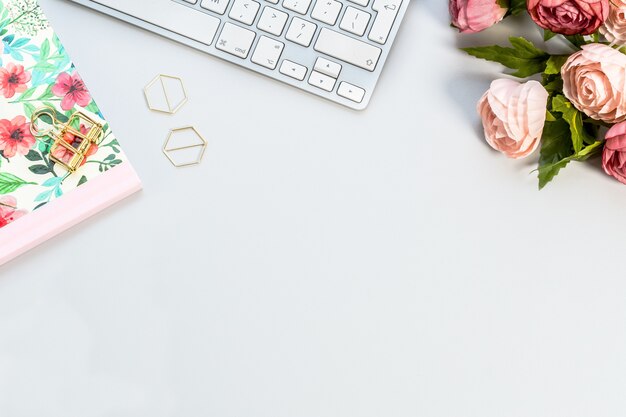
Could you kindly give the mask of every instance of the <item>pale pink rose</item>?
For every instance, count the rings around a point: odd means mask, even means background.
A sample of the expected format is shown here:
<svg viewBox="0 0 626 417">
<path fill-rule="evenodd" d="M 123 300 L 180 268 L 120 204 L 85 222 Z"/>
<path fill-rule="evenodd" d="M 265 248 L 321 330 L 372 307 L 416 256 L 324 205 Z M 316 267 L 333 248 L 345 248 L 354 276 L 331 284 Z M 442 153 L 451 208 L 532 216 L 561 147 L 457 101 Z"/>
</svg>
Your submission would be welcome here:
<svg viewBox="0 0 626 417">
<path fill-rule="evenodd" d="M 608 46 L 600 44 L 589 44 L 582 46 L 582 50 L 570 56 L 562 67 L 561 72 L 564 84 L 563 89 L 564 94 L 567 98 L 577 109 L 593 119 L 600 120 L 613 124 L 626 120 L 626 55 Z"/>
<path fill-rule="evenodd" d="M 622 122 L 611 127 L 605 136 L 605 144 L 603 152 L 602 163 L 603 169 L 608 175 L 612 176 L 622 183 L 626 184 L 626 122 Z"/>
<path fill-rule="evenodd" d="M 586 35 L 594 33 L 605 20 L 609 12 L 609 0 L 527 0 L 527 9 L 532 19 L 541 27 L 556 33 L 567 35 L 581 34 Z"/>
<path fill-rule="evenodd" d="M 501 21 L 507 12 L 507 8 L 500 6 L 497 0 L 449 0 L 449 9 L 452 22 L 452 25 L 459 29 L 460 33 L 475 33 L 488 28 Z"/>
<path fill-rule="evenodd" d="M 507 79 L 499 79 L 492 82 L 490 88 L 479 101 L 477 108 L 482 120 L 486 140 L 494 148 L 510 158 L 518 159 L 526 157 L 536 150 L 539 145 L 545 123 L 548 94 L 544 87 L 537 81 L 530 81 L 522 83 Z"/>
<path fill-rule="evenodd" d="M 599 29 L 599 31 L 609 42 L 613 42 L 620 45 L 624 45 L 626 42 L 626 0 L 611 0 L 609 14 L 603 25 Z"/>
</svg>

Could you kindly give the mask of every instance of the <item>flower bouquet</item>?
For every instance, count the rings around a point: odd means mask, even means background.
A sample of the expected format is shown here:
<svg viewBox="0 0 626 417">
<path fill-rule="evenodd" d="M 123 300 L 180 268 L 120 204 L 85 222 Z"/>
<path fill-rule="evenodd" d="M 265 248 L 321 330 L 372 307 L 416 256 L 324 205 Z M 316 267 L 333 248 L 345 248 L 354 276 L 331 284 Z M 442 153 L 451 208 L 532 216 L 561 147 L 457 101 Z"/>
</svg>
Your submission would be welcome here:
<svg viewBox="0 0 626 417">
<path fill-rule="evenodd" d="M 626 185 L 626 0 L 449 0 L 449 6 L 452 24 L 462 33 L 473 33 L 481 31 L 512 15 L 527 14 L 543 31 L 544 45 L 538 46 L 522 37 L 510 37 L 507 46 L 497 45 L 463 48 L 469 55 L 499 63 L 512 70 L 511 75 L 522 80 L 496 79 L 479 101 L 477 108 L 484 128 L 485 138 L 489 145 L 511 159 L 525 158 L 539 148 L 538 170 L 539 188 L 541 189 L 572 161 L 586 161 L 595 156 L 602 155 L 602 168 L 608 174 Z M 562 37 L 569 46 L 567 53 L 554 54 L 547 52 L 548 43 L 556 36 Z"/>
</svg>

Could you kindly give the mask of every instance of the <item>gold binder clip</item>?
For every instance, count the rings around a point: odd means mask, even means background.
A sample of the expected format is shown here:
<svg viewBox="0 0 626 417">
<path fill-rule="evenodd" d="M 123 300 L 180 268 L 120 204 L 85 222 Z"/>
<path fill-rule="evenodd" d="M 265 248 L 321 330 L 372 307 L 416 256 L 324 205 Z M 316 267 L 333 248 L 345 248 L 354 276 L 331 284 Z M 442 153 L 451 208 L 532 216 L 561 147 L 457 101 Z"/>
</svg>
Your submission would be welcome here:
<svg viewBox="0 0 626 417">
<path fill-rule="evenodd" d="M 38 138 L 48 136 L 53 139 L 53 143 L 50 149 L 50 159 L 64 168 L 73 173 L 81 166 L 86 157 L 86 155 L 92 145 L 98 145 L 102 139 L 104 131 L 101 123 L 95 121 L 85 114 L 79 111 L 74 112 L 66 123 L 60 122 L 56 116 L 57 112 L 52 107 L 45 107 L 34 112 L 31 117 L 31 131 L 34 136 Z M 49 126 L 46 130 L 39 127 L 38 122 L 41 122 Z"/>
</svg>

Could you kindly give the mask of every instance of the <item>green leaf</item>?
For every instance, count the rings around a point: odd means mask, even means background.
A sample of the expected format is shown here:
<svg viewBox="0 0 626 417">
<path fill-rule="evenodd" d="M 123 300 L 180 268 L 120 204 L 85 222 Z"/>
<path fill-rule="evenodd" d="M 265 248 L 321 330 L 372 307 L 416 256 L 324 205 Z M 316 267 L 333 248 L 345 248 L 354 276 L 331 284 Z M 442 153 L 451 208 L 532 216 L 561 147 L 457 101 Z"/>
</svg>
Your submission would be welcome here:
<svg viewBox="0 0 626 417">
<path fill-rule="evenodd" d="M 47 174 L 51 172 L 48 166 L 44 165 L 34 165 L 29 167 L 29 170 L 35 174 L 42 175 L 43 175 Z"/>
<path fill-rule="evenodd" d="M 569 125 L 562 118 L 554 121 L 547 121 L 544 128 L 542 138 L 538 168 L 539 189 L 541 189 L 555 177 L 561 169 L 565 167 L 569 162 L 567 158 L 573 154 L 570 137 Z"/>
<path fill-rule="evenodd" d="M 32 97 L 36 90 L 36 86 L 35 88 L 31 88 L 27 90 L 20 96 L 19 101 L 23 101 L 28 99 Z"/>
<path fill-rule="evenodd" d="M 35 107 L 33 104 L 29 103 L 24 103 L 24 108 L 27 119 L 30 119 L 32 115 L 35 111 Z"/>
<path fill-rule="evenodd" d="M 40 62 L 35 65 L 35 69 L 45 73 L 53 72 L 58 68 L 54 65 L 46 62 Z"/>
<path fill-rule="evenodd" d="M 48 85 L 48 86 L 44 92 L 40 95 L 39 100 L 44 101 L 44 100 L 48 100 L 54 97 L 54 93 L 53 95 L 52 90 L 53 85 Z"/>
<path fill-rule="evenodd" d="M 544 88 L 550 93 L 557 92 L 561 92 L 563 88 L 563 82 L 562 78 L 558 77 L 544 84 Z"/>
<path fill-rule="evenodd" d="M 95 114 L 98 114 L 100 110 L 99 109 L 95 102 L 95 101 L 92 100 L 85 108 L 85 110 L 89 111 Z"/>
<path fill-rule="evenodd" d="M 510 37 L 509 41 L 513 47 L 504 47 L 496 45 L 491 46 L 462 48 L 467 53 L 478 58 L 500 63 L 508 68 L 516 70 L 512 75 L 521 78 L 525 78 L 531 75 L 543 72 L 546 68 L 547 62 L 550 57 L 548 53 L 537 48 L 530 42 L 523 38 L 519 37 Z"/>
<path fill-rule="evenodd" d="M 83 175 L 80 179 L 77 186 L 80 186 L 87 182 L 87 180 L 86 176 Z"/>
<path fill-rule="evenodd" d="M 583 161 L 588 159 L 598 154 L 602 149 L 603 145 L 603 141 L 596 141 L 591 144 L 583 148 L 580 152 L 573 156 L 573 160 L 574 159 L 578 161 Z"/>
<path fill-rule="evenodd" d="M 526 4 L 526 0 L 510 0 L 509 12 L 510 14 L 515 16 L 520 14 L 526 11 L 527 9 Z"/>
<path fill-rule="evenodd" d="M 41 46 L 40 53 L 40 60 L 45 60 L 49 57 L 50 53 L 50 44 L 49 39 L 45 39 L 42 44 Z"/>
<path fill-rule="evenodd" d="M 42 160 L 42 157 L 40 153 L 34 150 L 30 150 L 26 156 L 25 154 L 26 159 L 27 159 L 30 161 L 34 162 Z"/>
<path fill-rule="evenodd" d="M 36 183 L 27 182 L 20 178 L 12 174 L 4 172 L 6 173 L 0 173 L 0 194 L 8 194 L 14 191 L 23 186 L 28 185 L 33 185 Z"/>
<path fill-rule="evenodd" d="M 561 68 L 566 61 L 568 57 L 567 55 L 553 55 L 547 60 L 546 64 L 546 68 L 544 72 L 546 74 L 552 75 L 555 74 L 560 74 Z"/>
<path fill-rule="evenodd" d="M 556 95 L 552 100 L 552 110 L 561 113 L 563 119 L 569 126 L 573 148 L 575 153 L 579 153 L 583 147 L 583 143 L 589 141 L 588 135 L 583 126 L 582 115 L 563 95 Z"/>
<path fill-rule="evenodd" d="M 47 136 L 45 140 L 39 140 L 38 143 L 38 150 L 44 154 L 48 154 L 50 150 L 51 146 L 51 139 Z"/>
<path fill-rule="evenodd" d="M 591 137 L 588 145 L 581 145 L 581 149 L 575 153 L 573 146 L 572 134 L 572 128 L 568 121 L 563 118 L 555 119 L 553 114 L 549 112 L 543 133 L 538 168 L 539 189 L 541 189 L 555 177 L 559 172 L 563 168 L 571 161 L 584 161 L 598 154 L 602 150 L 603 142 Z M 583 134 L 590 136 L 586 132 Z"/>
</svg>

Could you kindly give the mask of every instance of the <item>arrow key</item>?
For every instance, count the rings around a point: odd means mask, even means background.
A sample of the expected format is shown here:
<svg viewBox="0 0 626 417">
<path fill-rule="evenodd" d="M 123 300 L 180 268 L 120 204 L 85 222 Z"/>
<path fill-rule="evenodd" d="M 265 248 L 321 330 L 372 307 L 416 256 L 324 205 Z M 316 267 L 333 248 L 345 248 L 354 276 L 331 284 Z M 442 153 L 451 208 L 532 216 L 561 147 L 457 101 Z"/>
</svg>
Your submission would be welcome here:
<svg viewBox="0 0 626 417">
<path fill-rule="evenodd" d="M 314 66 L 314 70 L 322 73 L 330 77 L 337 79 L 339 76 L 342 66 L 339 64 L 326 59 L 321 57 L 318 57 Z"/>
<path fill-rule="evenodd" d="M 358 103 L 362 102 L 365 94 L 365 90 L 361 88 L 346 82 L 341 82 L 338 89 L 337 94 L 343 97 Z"/>
<path fill-rule="evenodd" d="M 322 89 L 329 92 L 332 91 L 335 85 L 336 81 L 335 79 L 326 75 L 316 71 L 312 71 L 308 81 L 309 84 Z"/>
<path fill-rule="evenodd" d="M 304 80 L 307 71 L 306 67 L 296 63 L 288 60 L 284 60 L 281 65 L 280 70 L 281 73 L 287 76 L 301 81 Z"/>
</svg>

